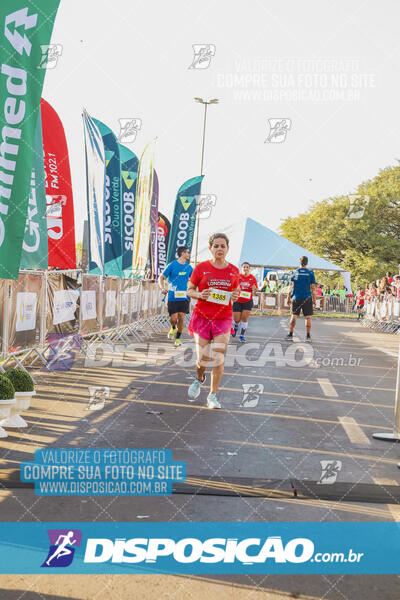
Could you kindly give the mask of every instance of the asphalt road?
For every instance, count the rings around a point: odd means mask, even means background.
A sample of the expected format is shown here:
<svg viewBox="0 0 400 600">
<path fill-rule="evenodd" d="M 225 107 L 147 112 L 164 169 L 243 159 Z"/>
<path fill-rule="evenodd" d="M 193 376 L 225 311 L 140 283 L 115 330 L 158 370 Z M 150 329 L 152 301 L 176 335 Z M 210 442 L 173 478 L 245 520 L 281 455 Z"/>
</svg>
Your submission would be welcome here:
<svg viewBox="0 0 400 600">
<path fill-rule="evenodd" d="M 226 366 L 218 398 L 223 410 L 206 409 L 206 388 L 194 404 L 187 401 L 187 389 L 194 375 L 192 339 L 185 335 L 183 348 L 175 349 L 163 334 L 154 336 L 150 342 L 130 351 L 102 352 L 101 361 L 88 361 L 76 354 L 71 370 L 53 373 L 37 372 L 38 394 L 25 417 L 30 427 L 13 432 L 0 442 L 0 457 L 2 470 L 1 511 L 3 521 L 271 521 L 400 521 L 400 445 L 372 439 L 373 432 L 392 431 L 399 337 L 372 333 L 353 321 L 322 319 L 313 321 L 313 344 L 304 343 L 304 321 L 299 319 L 294 342 L 284 341 L 288 326 L 287 318 L 252 317 L 245 345 L 233 339 L 226 356 Z M 396 576 L 240 576 L 212 577 L 114 576 L 20 577 L 1 576 L 2 598 L 17 600 L 19 590 L 27 589 L 23 599 L 52 598 L 131 598 L 133 584 L 143 597 L 205 597 L 212 593 L 215 598 L 244 598 L 262 595 L 273 600 L 284 598 L 325 598 L 331 600 L 396 599 L 400 597 L 400 578 Z M 175 485 L 170 497 L 36 497 L 32 489 L 17 486 L 17 473 L 21 460 L 31 460 L 35 449 L 48 447 L 67 448 L 170 448 L 174 459 L 187 462 L 187 483 Z M 88 411 L 89 385 L 107 385 L 111 391 L 102 411 Z"/>
</svg>

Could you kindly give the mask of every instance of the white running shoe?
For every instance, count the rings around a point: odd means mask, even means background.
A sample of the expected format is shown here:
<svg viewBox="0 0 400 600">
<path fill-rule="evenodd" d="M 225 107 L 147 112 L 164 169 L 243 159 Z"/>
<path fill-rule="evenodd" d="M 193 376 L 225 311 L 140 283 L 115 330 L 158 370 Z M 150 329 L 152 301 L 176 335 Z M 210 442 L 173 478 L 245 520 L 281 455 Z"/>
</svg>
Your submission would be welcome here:
<svg viewBox="0 0 400 600">
<path fill-rule="evenodd" d="M 204 378 L 203 382 L 200 382 L 196 377 L 193 382 L 189 387 L 188 391 L 188 395 L 189 401 L 192 401 L 196 399 L 200 395 L 201 387 L 205 382 L 206 380 L 206 376 L 204 376 Z"/>
<path fill-rule="evenodd" d="M 210 392 L 207 398 L 207 407 L 211 409 L 220 409 L 222 408 L 220 403 L 218 402 L 216 394 L 214 394 Z"/>
</svg>

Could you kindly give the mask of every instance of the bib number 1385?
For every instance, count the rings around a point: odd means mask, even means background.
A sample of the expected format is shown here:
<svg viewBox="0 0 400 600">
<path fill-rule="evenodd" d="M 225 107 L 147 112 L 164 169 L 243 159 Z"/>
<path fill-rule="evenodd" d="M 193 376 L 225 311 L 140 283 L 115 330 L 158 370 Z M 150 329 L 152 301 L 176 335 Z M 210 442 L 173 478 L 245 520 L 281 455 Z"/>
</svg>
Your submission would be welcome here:
<svg viewBox="0 0 400 600">
<path fill-rule="evenodd" d="M 228 305 L 231 297 L 231 292 L 228 292 L 216 289 L 210 288 L 210 294 L 208 300 L 215 303 L 219 304 Z"/>
</svg>

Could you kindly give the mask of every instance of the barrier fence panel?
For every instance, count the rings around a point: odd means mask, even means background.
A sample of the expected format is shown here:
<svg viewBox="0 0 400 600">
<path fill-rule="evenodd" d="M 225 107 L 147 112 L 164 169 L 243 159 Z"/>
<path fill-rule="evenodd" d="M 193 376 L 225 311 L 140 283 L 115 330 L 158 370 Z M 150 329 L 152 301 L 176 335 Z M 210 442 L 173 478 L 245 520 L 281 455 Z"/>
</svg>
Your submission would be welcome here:
<svg viewBox="0 0 400 600">
<path fill-rule="evenodd" d="M 101 294 L 101 275 L 83 274 L 82 279 L 82 283 L 80 299 L 80 333 L 84 335 L 98 332 L 101 328 L 102 301 Z"/>
<path fill-rule="evenodd" d="M 82 351 L 86 356 L 95 354 L 95 346 L 99 341 L 107 343 L 114 349 L 117 339 L 126 345 L 130 343 L 129 335 L 140 341 L 151 332 L 159 332 L 168 322 L 166 306 L 156 282 L 108 277 L 104 279 L 99 275 L 83 274 L 81 270 L 65 271 L 21 271 L 16 281 L 0 280 L 0 305 L 3 317 L 0 329 L 2 356 L 6 358 L 0 366 L 0 371 L 4 371 L 5 364 L 12 360 L 23 369 L 25 360 L 32 367 L 39 358 L 48 370 L 63 370 L 62 364 L 71 348 Z"/>
<path fill-rule="evenodd" d="M 269 310 L 277 308 L 277 295 L 272 293 L 262 293 L 261 297 L 262 307 L 263 310 Z"/>
<path fill-rule="evenodd" d="M 120 302 L 119 325 L 120 326 L 128 325 L 131 321 L 131 294 L 130 290 L 131 286 L 131 279 L 122 279 L 120 286 Z"/>
<path fill-rule="evenodd" d="M 54 340 L 58 340 L 63 337 L 70 336 L 79 332 L 80 319 L 79 314 L 80 286 L 77 279 L 77 271 L 71 272 L 72 277 L 66 272 L 61 273 L 57 272 L 47 272 L 47 303 L 45 341 L 49 343 Z"/>
<path fill-rule="evenodd" d="M 140 308 L 142 292 L 142 283 L 136 280 L 132 280 L 130 287 L 130 323 L 133 323 L 139 321 L 140 315 Z"/>
<path fill-rule="evenodd" d="M 129 344 L 129 335 L 133 335 L 137 340 L 142 341 L 139 335 L 136 331 L 136 322 L 138 317 L 138 313 L 140 297 L 140 282 L 129 278 L 121 279 L 121 290 L 120 294 L 121 298 L 120 306 L 119 329 L 120 333 L 126 344 Z"/>
<path fill-rule="evenodd" d="M 147 322 L 149 316 L 150 296 L 150 282 L 146 281 L 142 281 L 142 291 L 140 308 L 139 315 L 139 319 Z"/>
<path fill-rule="evenodd" d="M 41 339 L 41 318 L 45 309 L 45 273 L 40 271 L 36 272 L 28 272 L 24 271 L 19 274 L 18 280 L 12 280 L 9 285 L 9 296 L 6 300 L 8 305 L 7 334 L 8 346 L 5 351 L 10 354 L 35 347 L 40 345 Z"/>
<path fill-rule="evenodd" d="M 383 333 L 400 333 L 400 300 L 394 297 L 384 300 L 378 298 L 365 302 L 362 323 L 365 326 Z"/>
<path fill-rule="evenodd" d="M 102 321 L 102 330 L 115 328 L 118 326 L 119 314 L 119 302 L 118 300 L 120 288 L 120 279 L 117 277 L 111 276 L 105 278 L 103 281 L 103 298 Z"/>
</svg>

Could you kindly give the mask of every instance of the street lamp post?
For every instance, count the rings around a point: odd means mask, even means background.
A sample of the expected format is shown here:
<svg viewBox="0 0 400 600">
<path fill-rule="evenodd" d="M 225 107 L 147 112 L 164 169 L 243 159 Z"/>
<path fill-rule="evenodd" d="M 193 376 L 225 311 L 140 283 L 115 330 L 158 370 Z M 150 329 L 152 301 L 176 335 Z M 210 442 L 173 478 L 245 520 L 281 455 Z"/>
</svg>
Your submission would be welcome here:
<svg viewBox="0 0 400 600">
<path fill-rule="evenodd" d="M 207 108 L 209 104 L 215 104 L 219 102 L 219 99 L 212 99 L 208 101 L 205 101 L 201 98 L 194 98 L 195 101 L 204 105 L 204 114 L 203 133 L 202 142 L 201 165 L 201 175 L 204 175 L 203 170 L 204 159 L 205 137 L 206 128 Z M 196 236 L 195 259 L 195 265 L 197 264 L 198 256 L 199 225 L 200 202 L 197 203 L 196 220 Z"/>
</svg>

